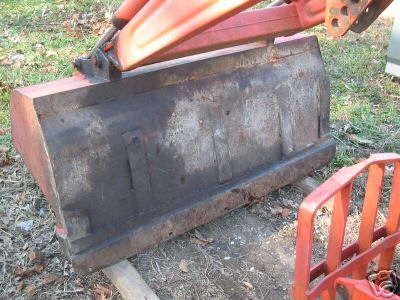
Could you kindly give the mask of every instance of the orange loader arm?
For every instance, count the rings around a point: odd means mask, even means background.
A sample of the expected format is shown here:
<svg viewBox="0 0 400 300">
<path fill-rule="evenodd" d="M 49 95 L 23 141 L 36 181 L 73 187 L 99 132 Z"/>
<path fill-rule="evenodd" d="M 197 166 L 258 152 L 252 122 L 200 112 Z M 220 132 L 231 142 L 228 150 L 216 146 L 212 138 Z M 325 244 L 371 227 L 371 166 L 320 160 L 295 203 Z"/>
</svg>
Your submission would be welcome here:
<svg viewBox="0 0 400 300">
<path fill-rule="evenodd" d="M 262 1 L 258 0 L 140 0 L 125 0 L 113 17 L 113 27 L 92 51 L 87 58 L 94 64 L 99 64 L 99 59 L 93 59 L 98 51 L 102 52 L 101 57 L 110 61 L 121 72 L 130 70 L 143 65 L 155 62 L 257 41 L 271 39 L 275 37 L 291 35 L 325 22 L 329 32 L 335 36 L 341 36 L 350 30 L 359 32 L 367 28 L 393 0 L 276 0 L 268 8 L 252 11 L 244 11 Z M 82 69 L 81 64 L 77 63 L 77 70 Z"/>
</svg>

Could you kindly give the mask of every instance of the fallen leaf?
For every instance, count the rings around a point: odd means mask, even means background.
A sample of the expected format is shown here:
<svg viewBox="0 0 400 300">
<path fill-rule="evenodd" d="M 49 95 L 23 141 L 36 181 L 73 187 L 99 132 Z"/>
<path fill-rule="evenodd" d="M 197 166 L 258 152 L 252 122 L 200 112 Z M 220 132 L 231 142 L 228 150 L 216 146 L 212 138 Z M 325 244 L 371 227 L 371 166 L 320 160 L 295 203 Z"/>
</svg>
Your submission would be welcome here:
<svg viewBox="0 0 400 300">
<path fill-rule="evenodd" d="M 22 281 L 21 280 L 18 284 L 18 290 L 22 290 L 24 287 L 24 282 Z"/>
<path fill-rule="evenodd" d="M 15 199 L 17 202 L 21 202 L 21 201 L 25 200 L 26 196 L 26 191 L 24 191 L 22 192 L 17 194 L 15 198 Z"/>
<path fill-rule="evenodd" d="M 351 95 L 349 95 L 345 97 L 344 101 L 346 105 L 351 105 L 352 104 L 352 100 L 353 96 Z"/>
<path fill-rule="evenodd" d="M 65 30 L 70 33 L 73 32 L 72 25 L 71 27 L 71 22 L 66 21 L 64 24 Z"/>
<path fill-rule="evenodd" d="M 6 135 L 5 134 L 5 129 L 4 129 L 0 127 L 0 136 Z"/>
<path fill-rule="evenodd" d="M 104 300 L 108 298 L 112 297 L 114 290 L 113 292 L 113 288 L 104 286 L 97 284 L 96 285 L 93 290 L 93 292 L 95 295 L 95 299 L 98 300 Z"/>
<path fill-rule="evenodd" d="M 40 263 L 41 264 L 37 263 L 39 264 L 35 264 L 31 269 L 30 267 L 31 271 L 34 271 L 38 273 L 42 272 L 44 268 L 44 265 Z"/>
<path fill-rule="evenodd" d="M 43 283 L 43 285 L 49 284 L 55 282 L 61 282 L 63 279 L 63 277 L 58 275 L 52 274 L 49 274 L 45 275 L 42 281 Z"/>
<path fill-rule="evenodd" d="M 45 56 L 47 51 L 47 50 L 44 46 L 44 45 L 39 43 L 35 45 L 35 48 L 39 51 L 42 56 Z"/>
<path fill-rule="evenodd" d="M 291 211 L 291 210 L 287 208 L 283 208 L 282 211 L 282 213 L 281 213 L 283 217 L 288 217 L 290 215 Z"/>
<path fill-rule="evenodd" d="M 29 268 L 23 267 L 18 266 L 14 271 L 14 273 L 20 280 L 28 276 L 33 272 L 35 272 L 39 273 L 43 271 L 44 267 L 44 265 L 42 264 L 35 264 L 35 265 Z"/>
<path fill-rule="evenodd" d="M 243 284 L 246 288 L 251 289 L 255 288 L 254 287 L 250 282 L 244 281 L 243 280 Z"/>
<path fill-rule="evenodd" d="M 23 267 L 17 266 L 15 270 L 14 269 L 14 274 L 19 277 L 23 278 L 27 276 L 29 274 L 29 270 L 27 268 Z"/>
<path fill-rule="evenodd" d="M 25 291 L 26 295 L 27 293 L 28 298 L 33 298 L 35 296 L 36 292 L 37 292 L 35 287 L 33 285 L 29 285 Z"/>
<path fill-rule="evenodd" d="M 81 31 L 80 30 L 76 30 L 75 33 L 75 37 L 79 38 L 79 39 L 83 38 L 83 35 Z"/>
<path fill-rule="evenodd" d="M 10 149 L 8 147 L 1 145 L 0 146 L 0 153 L 7 153 Z"/>
<path fill-rule="evenodd" d="M 9 92 L 10 92 L 14 89 L 14 85 L 13 84 L 0 81 L 0 91 Z M 2 62 L 0 58 L 0 64 L 3 64 L 3 60 Z M 6 132 L 6 130 L 5 129 L 1 129 L 4 130 L 4 135 Z"/>
<path fill-rule="evenodd" d="M 271 206 L 270 209 L 271 213 L 275 215 L 283 214 L 282 213 L 283 209 L 282 207 L 275 204 Z"/>
<path fill-rule="evenodd" d="M 112 289 L 111 289 L 108 287 L 97 284 L 95 287 L 95 291 L 99 291 L 104 293 L 107 296 L 111 296 L 112 294 Z"/>
<path fill-rule="evenodd" d="M 52 65 L 48 65 L 44 67 L 43 72 L 44 74 L 48 74 L 56 71 L 56 67 Z"/>
<path fill-rule="evenodd" d="M 95 300 L 106 300 L 106 298 L 104 294 L 105 293 L 95 293 Z"/>
<path fill-rule="evenodd" d="M 354 134 L 348 134 L 349 139 L 352 141 L 361 145 L 366 145 L 364 146 L 372 145 L 373 143 L 373 141 L 367 139 L 361 138 Z"/>
<path fill-rule="evenodd" d="M 203 245 L 211 243 L 214 241 L 212 238 L 206 238 L 196 229 L 195 228 L 194 237 L 193 239 L 192 237 L 192 243 L 200 245 Z"/>
<path fill-rule="evenodd" d="M 205 245 L 210 243 L 209 241 L 197 239 L 198 238 L 194 238 L 190 241 L 192 241 L 192 243 L 199 245 Z"/>
<path fill-rule="evenodd" d="M 31 249 L 30 248 L 28 255 L 28 264 L 30 264 L 34 262 L 40 262 L 42 261 L 42 257 L 39 252 L 39 251 Z"/>
<path fill-rule="evenodd" d="M 12 158 L 6 158 L 8 159 L 1 160 L 0 163 L 0 167 L 5 167 L 10 165 L 14 162 L 16 161 Z"/>
<path fill-rule="evenodd" d="M 179 266 L 180 270 L 184 273 L 188 273 L 189 271 L 188 266 L 188 262 L 186 260 L 182 259 L 180 262 Z"/>
</svg>

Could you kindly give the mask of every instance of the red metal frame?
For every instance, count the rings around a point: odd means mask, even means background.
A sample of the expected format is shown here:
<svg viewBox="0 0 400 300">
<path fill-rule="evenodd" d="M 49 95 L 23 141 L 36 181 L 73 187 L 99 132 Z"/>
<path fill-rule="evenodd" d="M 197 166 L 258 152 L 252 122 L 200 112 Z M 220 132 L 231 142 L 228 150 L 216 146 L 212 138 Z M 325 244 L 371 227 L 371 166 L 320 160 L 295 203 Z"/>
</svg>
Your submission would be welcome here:
<svg viewBox="0 0 400 300">
<path fill-rule="evenodd" d="M 116 38 L 102 49 L 109 52 L 109 57 L 120 71 L 127 71 L 148 63 L 204 52 L 251 42 L 270 39 L 279 36 L 291 35 L 325 22 L 330 33 L 336 36 L 342 36 L 350 29 L 363 30 L 394 0 L 297 0 L 285 1 L 291 3 L 256 11 L 241 12 L 262 0 L 200 0 L 196 1 L 178 0 L 126 0 L 113 17 L 113 23 L 120 31 Z M 371 10 L 366 12 L 367 7 Z"/>
<path fill-rule="evenodd" d="M 121 30 L 143 7 L 150 1 L 148 0 L 125 0 L 115 13 L 114 12 L 113 19 L 113 25 L 117 28 Z"/>
<path fill-rule="evenodd" d="M 390 269 L 393 258 L 395 247 L 400 241 L 399 223 L 400 219 L 400 154 L 375 154 L 369 159 L 351 167 L 341 169 L 305 199 L 299 210 L 295 272 L 293 290 L 293 296 L 295 300 L 314 299 L 321 295 L 323 299 L 335 299 L 335 284 L 339 278 L 351 275 L 353 280 L 364 280 L 367 276 L 367 266 L 370 261 L 380 254 L 379 270 Z M 355 178 L 368 168 L 368 177 L 360 227 L 360 233 L 357 241 L 343 250 L 343 243 L 353 183 Z M 326 260 L 311 267 L 312 248 L 314 229 L 314 220 L 317 211 L 334 196 L 334 204 Z M 375 221 L 385 173 L 385 165 L 394 163 L 394 173 L 392 181 L 392 187 L 387 220 L 385 225 L 375 230 Z M 326 276 L 314 287 L 310 289 L 310 282 L 322 275 Z M 350 262 L 343 264 L 344 260 L 356 255 Z M 383 237 L 386 237 L 377 243 L 372 247 L 372 243 Z M 360 282 L 359 288 L 365 286 Z M 357 299 L 368 299 L 366 298 L 353 298 Z"/>
<path fill-rule="evenodd" d="M 238 13 L 261 1 L 259 0 L 206 0 L 198 1 L 176 0 L 167 1 L 159 0 L 151 0 L 127 23 L 113 42 L 110 58 L 121 71 L 127 71 L 144 64 L 165 59 L 173 58 L 235 45 L 268 39 L 278 36 L 290 35 L 325 22 L 325 0 L 298 0 L 286 5 L 257 11 Z M 113 17 L 120 19 L 126 19 L 122 10 Z"/>
<path fill-rule="evenodd" d="M 325 21 L 327 28 L 329 32 L 336 36 L 342 36 L 348 32 L 353 24 L 356 22 L 362 12 L 364 12 L 366 8 L 370 6 L 373 0 L 360 0 L 349 2 L 353 3 L 353 7 L 349 7 L 343 0 L 326 0 L 326 14 Z"/>
<path fill-rule="evenodd" d="M 399 300 L 400 297 L 388 291 L 381 290 L 380 291 L 378 287 L 374 288 L 376 293 L 372 292 L 373 288 L 370 283 L 366 280 L 356 280 L 348 278 L 339 278 L 336 282 L 337 285 L 345 286 L 350 295 L 352 300 L 376 300 L 380 299 Z"/>
</svg>

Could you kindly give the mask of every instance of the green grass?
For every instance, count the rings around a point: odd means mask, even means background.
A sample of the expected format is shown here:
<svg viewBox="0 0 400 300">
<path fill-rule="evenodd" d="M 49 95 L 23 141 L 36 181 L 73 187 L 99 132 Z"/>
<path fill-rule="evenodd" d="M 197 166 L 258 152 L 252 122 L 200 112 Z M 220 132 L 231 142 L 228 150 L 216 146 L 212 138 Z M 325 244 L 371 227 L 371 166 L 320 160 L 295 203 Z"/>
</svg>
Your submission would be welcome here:
<svg viewBox="0 0 400 300">
<path fill-rule="evenodd" d="M 49 1 L 39 0 L 1 0 L 0 6 L 0 127 L 9 129 L 10 123 L 8 108 L 11 91 L 15 88 L 53 80 L 69 76 L 73 73 L 72 61 L 89 50 L 99 38 L 98 24 L 106 26 L 107 21 L 105 17 L 114 11 L 120 1 L 116 0 L 70 0 L 66 1 L 54 0 Z M 10 131 L 7 129 L 7 134 L 0 137 L 0 143 L 11 149 L 11 140 Z M 9 56 L 22 55 L 24 59 L 12 61 Z M 44 47 L 45 51 L 39 48 Z M 84 14 L 93 14 L 88 16 Z"/>
<path fill-rule="evenodd" d="M 325 29 L 320 26 L 312 31 L 318 35 L 323 56 L 330 79 L 331 85 L 331 110 L 332 134 L 337 140 L 338 144 L 336 157 L 330 165 L 333 169 L 352 164 L 361 158 L 368 157 L 370 153 L 383 152 L 400 152 L 400 84 L 384 73 L 388 43 L 392 24 L 391 20 L 377 20 L 368 30 L 361 34 L 350 33 L 343 38 L 333 38 L 326 33 Z M 365 140 L 370 141 L 367 145 L 361 142 Z"/>
<path fill-rule="evenodd" d="M 365 157 L 373 152 L 394 151 L 400 152 L 400 85 L 384 74 L 385 58 L 392 22 L 379 20 L 367 31 L 360 35 L 351 33 L 340 39 L 332 38 L 321 25 L 309 31 L 318 35 L 324 60 L 331 80 L 331 101 L 332 133 L 338 143 L 338 152 L 330 167 L 336 169 L 353 163 L 361 157 Z M 1 0 L 0 5 L 0 68 L 0 126 L 8 130 L 10 126 L 8 110 L 10 94 L 14 88 L 53 80 L 69 76 L 73 73 L 72 62 L 75 58 L 87 52 L 99 38 L 99 23 L 104 29 L 107 25 L 107 19 L 121 1 L 117 0 L 53 0 L 49 1 L 39 0 Z M 9 129 L 7 135 L 0 137 L 0 142 L 11 149 L 11 138 Z M 362 145 L 351 139 L 351 135 L 371 141 L 369 145 Z M 22 55 L 24 59 L 9 62 L 12 55 Z M 42 44 L 46 51 L 40 50 Z M 269 2 L 265 1 L 259 7 Z"/>
</svg>

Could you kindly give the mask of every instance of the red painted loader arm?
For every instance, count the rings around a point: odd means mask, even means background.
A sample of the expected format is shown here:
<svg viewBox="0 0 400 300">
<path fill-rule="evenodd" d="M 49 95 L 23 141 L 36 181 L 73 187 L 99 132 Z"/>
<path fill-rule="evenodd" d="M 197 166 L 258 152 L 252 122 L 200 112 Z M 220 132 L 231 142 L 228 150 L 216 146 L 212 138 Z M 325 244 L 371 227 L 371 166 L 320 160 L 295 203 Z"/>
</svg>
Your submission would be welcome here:
<svg viewBox="0 0 400 300">
<path fill-rule="evenodd" d="M 104 56 L 120 71 L 128 71 L 142 65 L 155 62 L 252 42 L 271 39 L 275 37 L 291 35 L 325 22 L 328 30 L 335 36 L 343 36 L 348 30 L 361 31 L 368 27 L 393 0 L 278 0 L 274 2 L 277 6 L 251 11 L 244 11 L 261 0 L 197 0 L 193 1 L 183 0 L 126 0 L 113 16 L 113 27 L 92 52 L 89 56 L 95 55 L 97 50 L 103 51 Z M 94 59 L 94 63 L 98 63 L 99 59 Z"/>
</svg>

